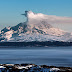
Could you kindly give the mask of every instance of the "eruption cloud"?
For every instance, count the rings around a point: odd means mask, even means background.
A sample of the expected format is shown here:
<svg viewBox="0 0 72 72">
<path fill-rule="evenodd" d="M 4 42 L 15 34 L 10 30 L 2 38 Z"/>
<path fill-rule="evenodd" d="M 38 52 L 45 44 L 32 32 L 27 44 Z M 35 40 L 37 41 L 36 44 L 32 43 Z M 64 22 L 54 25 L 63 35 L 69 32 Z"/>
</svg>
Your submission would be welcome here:
<svg viewBox="0 0 72 72">
<path fill-rule="evenodd" d="M 64 17 L 52 15 L 45 15 L 41 13 L 36 13 L 38 14 L 31 12 L 33 11 L 25 11 L 25 14 L 24 14 L 27 18 L 28 21 L 32 23 L 33 21 L 33 24 L 36 20 L 36 22 L 39 21 L 44 20 L 50 24 L 55 24 L 53 23 L 58 24 L 72 24 L 72 17 Z"/>
</svg>

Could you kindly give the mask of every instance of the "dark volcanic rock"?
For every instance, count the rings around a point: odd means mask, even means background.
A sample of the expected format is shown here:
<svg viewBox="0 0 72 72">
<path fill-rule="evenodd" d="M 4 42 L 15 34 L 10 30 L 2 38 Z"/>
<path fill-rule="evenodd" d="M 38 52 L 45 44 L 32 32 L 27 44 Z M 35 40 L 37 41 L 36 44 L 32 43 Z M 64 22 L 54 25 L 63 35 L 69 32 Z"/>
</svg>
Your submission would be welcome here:
<svg viewBox="0 0 72 72">
<path fill-rule="evenodd" d="M 0 64 L 0 72 L 72 72 L 72 68 L 70 67 L 59 67 L 53 66 L 41 65 L 41 66 L 33 64 Z"/>
</svg>

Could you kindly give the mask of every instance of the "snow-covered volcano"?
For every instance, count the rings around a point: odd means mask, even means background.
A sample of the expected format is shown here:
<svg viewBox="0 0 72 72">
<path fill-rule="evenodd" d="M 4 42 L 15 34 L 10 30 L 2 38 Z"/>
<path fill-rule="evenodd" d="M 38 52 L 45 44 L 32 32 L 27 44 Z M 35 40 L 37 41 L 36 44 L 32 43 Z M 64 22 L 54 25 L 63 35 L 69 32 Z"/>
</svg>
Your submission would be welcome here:
<svg viewBox="0 0 72 72">
<path fill-rule="evenodd" d="M 6 27 L 0 31 L 0 39 L 1 43 L 3 41 L 10 41 L 8 42 L 15 41 L 13 42 L 20 41 L 18 42 L 26 41 L 24 42 L 33 41 L 63 41 L 68 42 L 66 41 L 71 42 L 72 41 L 72 37 L 71 33 L 63 31 L 63 30 L 56 28 L 53 27 L 52 24 L 50 24 L 49 20 L 48 22 L 49 18 L 52 18 L 50 16 L 39 13 L 36 13 L 38 14 L 31 12 L 33 11 L 26 11 L 25 10 L 25 14 L 21 14 L 26 16 L 24 17 L 27 17 L 27 21 L 22 23 L 19 23 L 18 25 L 11 27 Z"/>
</svg>

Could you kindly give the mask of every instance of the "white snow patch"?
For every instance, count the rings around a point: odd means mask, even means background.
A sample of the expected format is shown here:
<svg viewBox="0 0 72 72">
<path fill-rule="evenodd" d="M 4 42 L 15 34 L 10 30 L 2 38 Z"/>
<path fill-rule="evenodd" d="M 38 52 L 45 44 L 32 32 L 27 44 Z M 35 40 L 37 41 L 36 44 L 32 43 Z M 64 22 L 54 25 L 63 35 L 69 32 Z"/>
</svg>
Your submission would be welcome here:
<svg viewBox="0 0 72 72">
<path fill-rule="evenodd" d="M 50 71 L 59 71 L 61 69 L 57 68 L 50 68 Z"/>
</svg>

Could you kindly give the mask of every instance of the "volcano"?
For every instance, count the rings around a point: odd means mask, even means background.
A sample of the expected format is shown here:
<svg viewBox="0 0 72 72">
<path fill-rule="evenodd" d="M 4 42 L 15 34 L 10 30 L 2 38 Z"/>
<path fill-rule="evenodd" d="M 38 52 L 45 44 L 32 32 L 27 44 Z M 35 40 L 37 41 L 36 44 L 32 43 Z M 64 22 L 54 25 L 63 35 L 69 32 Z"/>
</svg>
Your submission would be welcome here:
<svg viewBox="0 0 72 72">
<path fill-rule="evenodd" d="M 0 42 L 30 42 L 37 41 L 39 42 L 52 41 L 50 42 L 55 41 L 68 42 L 72 42 L 72 34 L 68 32 L 62 30 L 58 28 L 53 27 L 52 24 L 50 24 L 49 20 L 50 16 L 40 13 L 35 13 L 31 11 L 25 11 L 25 14 L 21 14 L 23 15 L 27 18 L 26 22 L 20 23 L 17 25 L 12 27 L 8 26 L 10 27 L 5 27 L 4 29 L 0 30 Z"/>
</svg>

